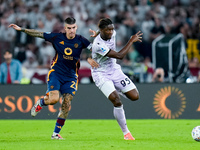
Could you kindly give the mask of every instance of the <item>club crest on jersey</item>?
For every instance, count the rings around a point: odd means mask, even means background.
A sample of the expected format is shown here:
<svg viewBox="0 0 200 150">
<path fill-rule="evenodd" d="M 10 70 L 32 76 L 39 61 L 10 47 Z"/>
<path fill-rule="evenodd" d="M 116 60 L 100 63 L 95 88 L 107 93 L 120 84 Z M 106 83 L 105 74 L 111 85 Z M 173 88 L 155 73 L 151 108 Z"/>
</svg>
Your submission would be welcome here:
<svg viewBox="0 0 200 150">
<path fill-rule="evenodd" d="M 76 48 L 78 48 L 79 44 L 78 46 L 78 43 L 75 43 L 74 46 Z"/>
<path fill-rule="evenodd" d="M 106 50 L 107 49 L 101 48 L 102 52 L 105 52 Z"/>
<path fill-rule="evenodd" d="M 55 87 L 53 85 L 49 87 L 52 89 Z"/>
</svg>

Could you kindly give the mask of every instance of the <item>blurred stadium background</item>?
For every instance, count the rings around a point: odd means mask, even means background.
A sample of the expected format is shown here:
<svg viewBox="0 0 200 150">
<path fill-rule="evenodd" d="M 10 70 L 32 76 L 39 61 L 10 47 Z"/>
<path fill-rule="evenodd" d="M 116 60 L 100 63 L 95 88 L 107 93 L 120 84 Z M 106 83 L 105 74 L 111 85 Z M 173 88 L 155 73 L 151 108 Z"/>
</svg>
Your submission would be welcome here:
<svg viewBox="0 0 200 150">
<path fill-rule="evenodd" d="M 17 32 L 12 29 L 8 29 L 9 23 L 15 23 L 25 28 L 35 29 L 46 32 L 63 32 L 63 20 L 68 16 L 73 16 L 77 19 L 78 28 L 77 33 L 83 35 L 91 41 L 93 40 L 90 36 L 89 29 L 97 30 L 97 21 L 103 17 L 110 17 L 114 22 L 117 33 L 117 50 L 120 50 L 131 36 L 140 30 L 144 33 L 143 38 L 143 42 L 134 44 L 126 58 L 119 62 L 121 64 L 123 71 L 133 79 L 135 83 L 151 83 L 155 69 L 159 67 L 163 67 L 165 75 L 164 82 L 192 83 L 199 82 L 200 52 L 199 54 L 200 46 L 199 40 L 200 38 L 199 26 L 200 20 L 200 0 L 109 0 L 58 0 L 54 1 L 50 0 L 0 0 L 0 7 L 0 63 L 3 63 L 3 54 L 4 50 L 9 49 L 13 52 L 14 58 L 20 60 L 23 66 L 23 78 L 28 80 L 22 84 L 27 84 L 31 83 L 36 84 L 46 83 L 46 75 L 49 69 L 51 60 L 54 56 L 54 51 L 53 47 L 42 39 L 30 37 L 21 32 Z M 86 60 L 90 52 L 85 51 L 82 55 L 81 60 L 81 67 L 79 73 L 80 83 L 92 83 L 91 76 L 88 64 Z M 155 44 L 152 42 L 161 35 L 165 36 L 161 38 Z M 168 50 L 173 46 L 172 54 L 168 56 Z M 174 44 L 170 46 L 170 42 L 173 38 Z M 179 41 L 177 40 L 179 34 Z"/>
</svg>

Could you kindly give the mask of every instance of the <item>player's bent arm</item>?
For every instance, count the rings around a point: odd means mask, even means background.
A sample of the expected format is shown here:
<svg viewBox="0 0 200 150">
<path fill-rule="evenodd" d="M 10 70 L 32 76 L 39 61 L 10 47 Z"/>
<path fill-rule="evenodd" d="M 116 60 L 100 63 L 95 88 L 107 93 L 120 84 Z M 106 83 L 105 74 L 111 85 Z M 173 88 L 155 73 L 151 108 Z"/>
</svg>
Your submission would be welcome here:
<svg viewBox="0 0 200 150">
<path fill-rule="evenodd" d="M 138 41 L 141 42 L 143 41 L 141 40 L 142 38 L 141 36 L 144 34 L 140 32 L 140 31 L 135 34 L 136 35 L 131 36 L 131 37 L 127 43 L 119 52 L 114 52 L 116 51 L 110 50 L 106 55 L 106 56 L 118 59 L 123 59 L 124 57 L 128 52 L 133 43 Z"/>
<path fill-rule="evenodd" d="M 133 39 L 131 38 L 123 48 L 118 52 L 114 51 L 115 50 L 110 50 L 107 54 L 106 56 L 113 58 L 119 59 L 123 59 L 128 52 L 133 43 Z"/>
</svg>

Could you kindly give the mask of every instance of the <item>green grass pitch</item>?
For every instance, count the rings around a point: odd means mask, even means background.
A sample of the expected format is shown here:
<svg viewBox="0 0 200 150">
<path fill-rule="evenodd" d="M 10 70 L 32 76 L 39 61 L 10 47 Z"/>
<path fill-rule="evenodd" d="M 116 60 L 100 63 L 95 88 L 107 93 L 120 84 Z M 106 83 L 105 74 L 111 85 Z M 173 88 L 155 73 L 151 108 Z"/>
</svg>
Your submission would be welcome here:
<svg viewBox="0 0 200 150">
<path fill-rule="evenodd" d="M 52 149 L 59 150 L 156 150 L 195 150 L 200 149 L 200 142 L 197 142 L 192 139 L 191 134 L 192 128 L 200 124 L 200 120 L 165 120 L 159 119 L 155 120 L 151 119 L 139 120 L 127 120 L 127 124 L 129 128 L 133 135 L 137 139 L 134 141 L 127 141 L 123 140 L 123 135 L 120 128 L 115 120 L 76 120 L 70 119 L 66 121 L 65 125 L 60 133 L 65 140 L 51 140 L 50 138 L 53 131 L 56 120 L 0 120 L 0 150 L 54 150 Z"/>
</svg>

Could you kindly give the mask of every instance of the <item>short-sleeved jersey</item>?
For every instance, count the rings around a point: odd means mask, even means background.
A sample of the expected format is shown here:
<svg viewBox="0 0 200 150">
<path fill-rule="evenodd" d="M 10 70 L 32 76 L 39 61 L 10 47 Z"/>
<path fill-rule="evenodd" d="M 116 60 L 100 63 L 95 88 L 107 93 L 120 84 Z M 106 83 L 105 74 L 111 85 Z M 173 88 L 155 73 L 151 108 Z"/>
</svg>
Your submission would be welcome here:
<svg viewBox="0 0 200 150">
<path fill-rule="evenodd" d="M 92 45 L 87 39 L 80 35 L 78 35 L 76 34 L 75 38 L 71 39 L 69 39 L 66 37 L 66 33 L 52 33 L 48 32 L 50 33 L 44 33 L 44 39 L 47 41 L 51 42 L 53 46 L 56 51 L 56 54 L 53 60 L 53 62 L 51 68 L 57 72 L 55 73 L 58 73 L 65 76 L 75 78 L 73 77 L 77 78 L 78 76 L 77 72 L 78 68 L 78 64 L 80 59 L 80 55 L 83 49 L 85 48 L 90 49 Z"/>
<path fill-rule="evenodd" d="M 101 71 L 106 72 L 109 70 L 121 68 L 116 62 L 116 59 L 114 58 L 107 57 L 106 54 L 111 50 L 112 50 L 116 51 L 115 38 L 116 34 L 115 30 L 111 38 L 111 39 L 106 41 L 104 40 L 100 37 L 100 34 L 94 39 L 92 47 L 92 58 L 98 63 L 100 67 L 96 68 L 92 68 L 92 72 L 97 72 Z"/>
</svg>

